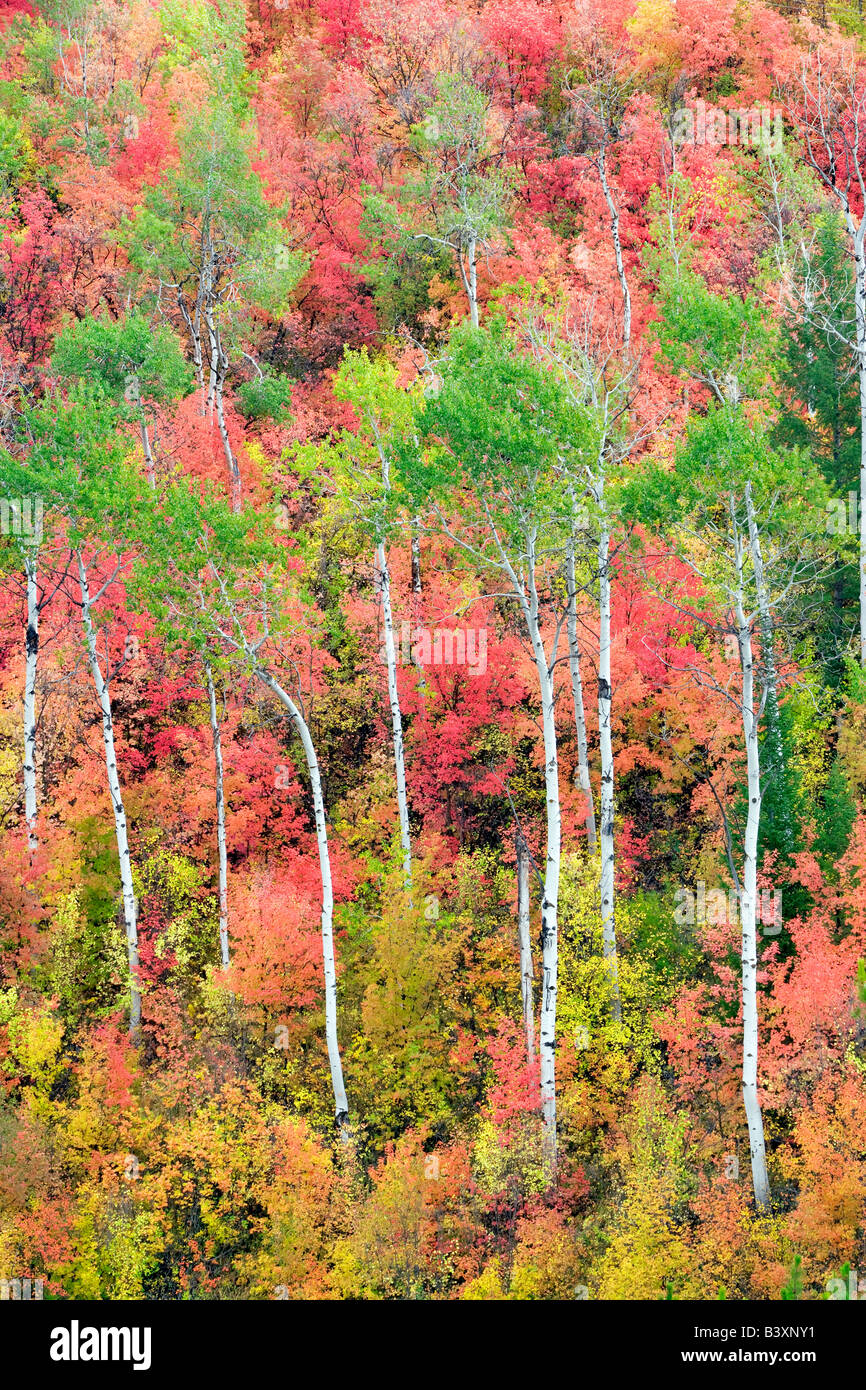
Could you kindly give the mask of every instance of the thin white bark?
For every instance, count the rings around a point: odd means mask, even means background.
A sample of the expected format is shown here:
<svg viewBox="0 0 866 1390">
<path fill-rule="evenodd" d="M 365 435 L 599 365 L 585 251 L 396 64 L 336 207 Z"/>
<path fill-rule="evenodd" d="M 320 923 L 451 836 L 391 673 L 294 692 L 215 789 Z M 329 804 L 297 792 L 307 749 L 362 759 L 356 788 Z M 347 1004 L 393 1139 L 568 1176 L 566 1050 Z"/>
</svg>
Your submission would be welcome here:
<svg viewBox="0 0 866 1390">
<path fill-rule="evenodd" d="M 92 676 L 101 710 L 104 747 L 108 785 L 112 804 L 121 879 L 131 996 L 129 1031 L 134 1040 L 139 1040 L 141 1025 L 141 1005 L 137 927 L 138 908 L 135 896 L 125 811 L 117 767 L 111 706 L 108 688 L 100 666 L 92 617 L 92 604 L 83 557 L 80 551 L 76 555 L 81 596 L 83 628 Z"/>
<path fill-rule="evenodd" d="M 34 555 L 24 558 L 27 590 L 27 622 L 25 648 L 24 727 L 24 750 L 23 771 L 26 821 L 29 851 L 33 853 L 38 847 L 36 824 L 38 815 L 36 772 L 36 686 L 39 642 L 39 609 L 36 560 Z"/>
<path fill-rule="evenodd" d="M 629 350 L 631 335 L 631 304 L 630 293 L 624 266 L 621 243 L 619 213 L 607 176 L 606 150 L 603 144 L 598 154 L 597 165 L 601 185 L 610 215 L 611 232 L 617 272 L 620 283 L 623 302 L 623 340 L 626 352 Z"/>
<path fill-rule="evenodd" d="M 614 768 L 611 721 L 612 699 L 611 668 L 611 621 L 610 538 L 606 522 L 602 516 L 598 548 L 599 594 L 599 638 L 598 709 L 601 769 L 600 814 L 601 871 L 600 878 L 600 894 L 603 952 L 609 973 L 612 1015 L 617 1023 L 621 1018 L 615 924 Z M 598 485 L 599 502 L 603 503 L 603 480 Z"/>
<path fill-rule="evenodd" d="M 390 595 L 390 575 L 384 543 L 377 545 L 376 558 L 382 602 L 385 652 L 396 776 L 398 809 L 404 880 L 407 891 L 411 892 L 412 882 L 412 864 L 409 813 L 406 780 L 402 720 L 397 681 L 397 666 Z"/>
<path fill-rule="evenodd" d="M 336 971 L 333 938 L 333 889 L 324 799 L 317 756 L 309 729 L 301 711 L 285 690 L 265 668 L 255 666 L 256 675 L 277 697 L 287 711 L 301 740 L 309 774 L 314 806 L 322 895 L 321 926 L 325 988 L 326 1039 L 335 1108 L 335 1119 L 345 1143 L 349 1140 L 348 1107 L 338 1040 Z"/>
<path fill-rule="evenodd" d="M 533 967 L 530 930 L 530 862 L 528 850 L 521 833 L 518 831 L 516 837 L 518 908 L 518 929 L 519 935 L 522 1011 L 528 1063 L 533 1063 L 535 1059 L 535 1026 L 533 992 Z"/>
<path fill-rule="evenodd" d="M 745 613 L 743 575 L 743 548 L 734 522 L 734 539 L 738 580 L 736 599 L 737 634 L 742 676 L 741 708 L 747 759 L 747 783 L 748 807 L 744 846 L 741 907 L 742 947 L 743 1037 L 742 1088 L 749 1135 L 754 1196 L 757 1206 L 762 1209 L 770 1206 L 770 1190 L 767 1172 L 763 1121 L 757 1085 L 758 1029 L 757 990 L 757 853 L 761 806 L 760 759 L 758 736 L 758 718 L 754 704 L 754 669 L 751 633 Z"/>
<path fill-rule="evenodd" d="M 477 289 L 476 239 L 473 235 L 469 242 L 467 257 L 468 263 L 468 283 L 470 318 L 472 327 L 477 329 L 479 325 L 479 315 Z"/>
<path fill-rule="evenodd" d="M 189 334 L 192 348 L 194 372 L 198 389 L 201 395 L 201 403 L 200 414 L 205 415 L 206 390 L 204 381 L 203 360 L 200 326 L 200 305 L 201 289 L 198 293 L 194 315 L 190 314 L 184 301 L 182 289 L 178 288 L 176 296 L 178 307 Z"/>
<path fill-rule="evenodd" d="M 230 479 L 232 512 L 239 513 L 241 508 L 241 476 L 237 461 L 232 450 L 224 414 L 223 388 L 226 366 L 225 358 L 220 358 L 220 369 L 216 379 L 215 395 L 218 426 Z"/>
<path fill-rule="evenodd" d="M 566 576 L 568 588 L 568 635 L 569 659 L 578 753 L 576 781 L 584 795 L 587 807 L 586 828 L 589 850 L 594 856 L 597 846 L 597 835 L 594 802 L 589 771 L 585 714 L 578 635 L 574 543 L 570 540 L 566 554 Z"/>
<path fill-rule="evenodd" d="M 561 850 L 561 816 L 553 675 L 544 649 L 535 579 L 535 540 L 530 543 L 527 563 L 529 596 L 522 595 L 522 605 L 538 673 L 543 732 L 546 809 L 547 852 L 541 910 L 542 988 L 539 1038 L 540 1050 L 540 1082 L 543 1122 L 543 1144 L 545 1160 L 551 1177 L 555 1172 L 557 1157 L 555 1067 L 556 1057 L 556 1018 L 558 971 L 558 898 Z"/>
<path fill-rule="evenodd" d="M 228 921 L 228 881 L 224 789 L 224 776 L 220 726 L 217 709 L 215 688 L 210 664 L 206 662 L 205 669 L 209 701 L 210 722 L 214 749 L 219 888 L 219 933 L 222 968 L 228 968 L 230 964 Z"/>
<path fill-rule="evenodd" d="M 214 402 L 217 388 L 219 361 L 219 353 L 216 329 L 214 323 L 209 280 L 205 287 L 205 321 L 208 334 L 209 348 L 209 373 L 206 404 L 206 408 L 212 420 Z"/>
<path fill-rule="evenodd" d="M 419 596 L 422 592 L 422 580 L 421 557 L 420 540 L 413 523 L 411 542 L 411 560 L 412 590 L 414 595 Z"/>
<path fill-rule="evenodd" d="M 147 479 L 151 487 L 155 487 L 155 462 L 152 453 L 146 421 L 142 409 L 140 417 L 140 429 L 145 459 Z"/>
</svg>

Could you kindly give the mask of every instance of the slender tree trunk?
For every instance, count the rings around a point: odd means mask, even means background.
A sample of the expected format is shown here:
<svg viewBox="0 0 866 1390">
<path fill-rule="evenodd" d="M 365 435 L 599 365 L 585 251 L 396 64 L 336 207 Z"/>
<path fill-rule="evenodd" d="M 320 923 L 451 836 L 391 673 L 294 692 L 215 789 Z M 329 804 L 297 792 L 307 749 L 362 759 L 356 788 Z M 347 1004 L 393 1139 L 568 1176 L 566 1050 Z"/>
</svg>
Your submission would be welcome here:
<svg viewBox="0 0 866 1390">
<path fill-rule="evenodd" d="M 325 991 L 326 1038 L 335 1108 L 335 1119 L 345 1143 L 349 1142 L 348 1110 L 338 1038 L 336 974 L 333 935 L 333 890 L 325 809 L 319 765 L 309 728 L 298 706 L 268 671 L 256 666 L 256 674 L 277 697 L 289 714 L 301 740 L 309 773 L 314 806 L 322 895 L 321 927 L 324 969 Z"/>
<path fill-rule="evenodd" d="M 25 567 L 27 594 L 27 620 L 25 654 L 24 721 L 24 754 L 23 769 L 25 808 L 25 818 L 28 840 L 28 849 L 31 853 L 39 847 L 36 828 L 37 816 L 36 749 L 36 687 L 39 643 L 39 612 L 36 555 L 25 557 Z"/>
<path fill-rule="evenodd" d="M 467 296 L 471 325 L 475 328 L 479 328 L 479 315 L 477 297 L 477 269 L 476 256 L 477 250 L 476 239 L 472 237 L 466 247 L 466 257 L 464 265 L 464 255 L 462 245 L 458 244 L 454 249 L 458 268 L 463 286 Z"/>
<path fill-rule="evenodd" d="M 600 814 L 601 871 L 600 890 L 603 948 L 610 979 L 612 1017 L 618 1023 L 621 1019 L 621 1011 L 615 925 L 615 857 L 614 828 L 615 788 L 612 744 L 611 627 L 610 537 L 605 509 L 603 460 L 600 460 L 596 497 L 601 516 L 598 555 L 599 585 L 599 626 L 600 630 L 598 696 L 601 769 Z M 606 146 L 602 145 L 597 158 L 599 177 L 609 213 L 613 248 L 623 303 L 623 344 L 625 359 L 629 357 L 631 333 L 631 299 L 622 253 L 619 213 L 607 176 Z"/>
<path fill-rule="evenodd" d="M 147 479 L 151 487 L 155 487 L 155 463 L 151 448 L 147 426 L 143 411 L 140 417 L 140 429 L 145 460 Z"/>
<path fill-rule="evenodd" d="M 111 706 L 108 689 L 100 666 L 92 617 L 91 601 L 86 571 L 80 550 L 76 555 L 81 593 L 83 627 L 91 671 L 101 711 L 104 747 L 108 784 L 113 810 L 121 879 L 131 996 L 129 1031 L 135 1041 L 139 1041 L 141 1028 L 141 1004 L 138 951 L 137 918 L 138 911 L 134 888 L 125 811 L 117 767 Z"/>
<path fill-rule="evenodd" d="M 742 675 L 742 717 L 747 759 L 748 809 L 745 835 L 741 906 L 742 948 L 743 1037 L 742 1090 L 749 1134 L 754 1197 L 759 1209 L 770 1205 L 770 1192 L 766 1163 L 763 1121 L 757 1086 L 758 1028 L 757 991 L 757 851 L 761 803 L 758 721 L 754 707 L 754 678 L 751 636 L 744 610 L 742 579 L 742 553 L 738 553 L 739 588 L 737 603 L 738 642 Z"/>
<path fill-rule="evenodd" d="M 241 509 L 241 477 L 239 468 L 232 450 L 224 415 L 223 392 L 223 379 L 224 375 L 222 371 L 217 379 L 216 392 L 216 405 L 218 425 L 230 479 L 232 511 L 237 514 Z"/>
<path fill-rule="evenodd" d="M 546 803 L 546 829 L 547 849 L 541 917 L 542 965 L 543 972 L 539 1037 L 540 1051 L 540 1082 L 543 1122 L 543 1142 L 545 1161 L 551 1177 L 555 1176 L 557 1157 L 556 1114 L 556 1018 L 558 971 L 558 899 L 561 847 L 561 817 L 553 676 L 543 645 L 534 572 L 534 544 L 529 547 L 528 567 L 529 579 L 529 600 L 524 595 L 522 604 L 537 668 L 542 712 Z"/>
<path fill-rule="evenodd" d="M 205 415 L 205 390 L 202 347 L 200 329 L 200 308 L 197 300 L 194 316 L 191 316 L 183 299 L 182 291 L 178 290 L 177 295 L 177 304 L 189 334 L 192 350 L 194 371 L 197 387 L 201 396 L 200 414 Z"/>
<path fill-rule="evenodd" d="M 397 679 L 397 666 L 390 595 L 390 577 L 384 543 L 380 543 L 375 551 L 382 600 L 384 640 L 396 775 L 398 809 L 404 880 L 407 891 L 411 893 L 412 881 L 412 865 L 409 814 L 405 770 L 403 731 Z"/>
<path fill-rule="evenodd" d="M 589 850 L 594 856 L 597 846 L 597 837 L 594 802 L 589 771 L 585 714 L 578 635 L 574 543 L 570 540 L 566 554 L 568 597 L 568 631 L 569 659 L 577 741 L 578 761 L 576 780 L 584 795 L 587 807 L 586 828 Z"/>
<path fill-rule="evenodd" d="M 612 238 L 617 272 L 620 283 L 623 302 L 623 341 L 627 352 L 630 346 L 631 330 L 631 306 L 630 293 L 624 266 L 619 225 L 619 212 L 607 176 L 606 151 L 603 145 L 598 155 L 597 166 L 604 196 L 609 210 Z"/>
<path fill-rule="evenodd" d="M 212 422 L 214 417 L 214 401 L 217 389 L 218 366 L 220 366 L 220 350 L 217 345 L 217 330 L 214 326 L 214 315 L 210 300 L 210 293 L 206 291 L 206 298 L 204 302 L 204 320 L 207 326 L 207 341 L 210 347 L 210 358 L 209 377 L 207 377 L 207 393 L 206 408 Z"/>
<path fill-rule="evenodd" d="M 228 921 L 228 881 L 224 791 L 224 776 L 220 726 L 217 713 L 216 695 L 210 663 L 205 662 L 205 669 L 209 701 L 210 721 L 214 751 L 219 887 L 219 932 L 222 968 L 227 969 L 230 964 Z"/>
<path fill-rule="evenodd" d="M 518 901 L 518 927 L 519 935 L 522 1011 L 528 1061 L 531 1065 L 535 1059 L 535 1028 L 533 990 L 533 967 L 530 931 L 530 862 L 528 850 L 522 835 L 518 830 L 516 837 L 516 850 Z"/>
<path fill-rule="evenodd" d="M 420 596 L 422 592 L 422 580 L 421 557 L 420 540 L 413 523 L 411 542 L 411 563 L 412 591 L 415 596 Z"/>
<path fill-rule="evenodd" d="M 474 236 L 470 241 L 468 251 L 468 280 L 470 319 L 473 328 L 479 328 L 479 314 L 477 292 L 477 275 L 476 242 Z"/>
<path fill-rule="evenodd" d="M 611 621 L 610 538 L 606 522 L 602 516 L 598 553 L 599 587 L 599 636 L 598 712 L 601 766 L 600 822 L 601 864 L 600 892 L 603 951 L 609 972 L 612 1015 L 617 1023 L 621 1017 L 615 925 L 614 769 L 611 722 L 612 698 L 611 669 Z M 599 502 L 603 503 L 602 483 L 599 487 Z"/>
<path fill-rule="evenodd" d="M 224 352 L 218 330 L 213 322 L 211 307 L 206 310 L 208 329 L 211 341 L 211 374 L 208 395 L 209 408 L 212 413 L 215 400 L 218 426 L 229 475 L 232 511 L 237 514 L 241 509 L 241 476 L 237 461 L 232 450 L 224 413 L 224 384 L 228 366 L 228 360 Z"/>
</svg>

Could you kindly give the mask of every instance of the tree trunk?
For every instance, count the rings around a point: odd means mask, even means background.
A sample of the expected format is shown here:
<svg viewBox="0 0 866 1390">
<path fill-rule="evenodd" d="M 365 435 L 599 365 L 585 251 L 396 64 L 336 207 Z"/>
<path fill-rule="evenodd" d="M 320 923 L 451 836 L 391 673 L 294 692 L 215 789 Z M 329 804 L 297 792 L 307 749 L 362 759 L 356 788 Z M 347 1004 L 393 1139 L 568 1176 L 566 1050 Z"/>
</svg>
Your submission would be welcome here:
<svg viewBox="0 0 866 1390">
<path fill-rule="evenodd" d="M 476 239 L 471 237 L 468 249 L 468 282 L 470 317 L 472 327 L 477 329 L 479 325 L 479 316 L 477 292 L 477 276 Z"/>
<path fill-rule="evenodd" d="M 744 611 L 742 570 L 742 551 L 736 538 L 738 548 L 737 561 L 739 584 L 737 598 L 738 645 L 742 672 L 742 717 L 747 759 L 748 809 L 745 835 L 741 901 L 743 1024 L 742 1090 L 749 1134 L 753 1187 L 756 1205 L 762 1209 L 770 1206 L 770 1191 L 767 1173 L 763 1122 L 757 1086 L 758 1024 L 757 998 L 757 850 L 761 803 L 758 721 L 754 708 L 754 677 L 751 635 Z"/>
<path fill-rule="evenodd" d="M 224 777 L 220 726 L 217 714 L 216 695 L 210 663 L 205 662 L 205 669 L 209 700 L 210 721 L 214 751 L 219 885 L 219 933 L 222 968 L 227 969 L 230 964 L 228 924 L 227 865 L 224 790 Z"/>
<path fill-rule="evenodd" d="M 528 1061 L 531 1065 L 535 1059 L 535 1029 L 533 991 L 533 968 L 530 931 L 530 862 L 528 850 L 522 835 L 518 830 L 516 838 L 518 904 L 518 922 L 520 959 L 522 1011 Z"/>
<path fill-rule="evenodd" d="M 602 188 L 609 212 L 617 273 L 620 282 L 623 301 L 623 341 L 627 352 L 629 348 L 631 335 L 631 308 L 630 293 L 624 268 L 619 225 L 619 213 L 608 181 L 605 148 L 601 147 L 597 163 Z"/>
<path fill-rule="evenodd" d="M 584 795 L 587 807 L 586 828 L 589 850 L 594 856 L 597 846 L 597 835 L 593 795 L 589 773 L 587 739 L 578 636 L 574 543 L 570 540 L 566 554 L 568 597 L 568 631 L 569 659 L 578 753 L 578 763 L 576 780 Z"/>
<path fill-rule="evenodd" d="M 215 395 L 218 426 L 230 478 L 231 500 L 232 511 L 237 514 L 241 509 L 241 478 L 240 471 L 232 450 L 224 415 L 223 388 L 227 365 L 225 358 L 221 356 L 219 371 L 216 378 Z"/>
<path fill-rule="evenodd" d="M 609 971 L 612 1015 L 615 1021 L 621 1021 L 621 1005 L 619 989 L 615 923 L 614 774 L 611 722 L 612 698 L 611 671 L 611 595 L 609 565 L 610 538 L 606 523 L 603 519 L 598 551 L 599 589 L 599 637 L 598 710 L 601 768 L 600 820 L 601 864 L 600 892 L 603 951 Z M 604 501 L 599 487 L 599 502 Z"/>
<path fill-rule="evenodd" d="M 326 1038 L 335 1108 L 335 1120 L 344 1142 L 349 1143 L 348 1108 L 338 1039 L 336 974 L 333 938 L 333 890 L 325 809 L 318 761 L 309 728 L 300 710 L 288 694 L 265 668 L 255 667 L 256 674 L 277 697 L 289 714 L 301 740 L 309 773 L 314 806 L 322 895 L 321 926 L 325 987 Z"/>
<path fill-rule="evenodd" d="M 140 417 L 140 429 L 145 459 L 147 479 L 151 487 L 155 487 L 155 463 L 151 448 L 147 426 L 143 411 Z"/>
<path fill-rule="evenodd" d="M 398 809 L 404 880 L 407 891 L 411 894 L 412 880 L 412 865 L 409 814 L 406 781 L 402 721 L 397 680 L 397 667 L 390 596 L 390 577 L 384 543 L 379 543 L 376 552 L 376 562 L 379 573 L 383 613 L 384 640 L 396 775 Z"/>
<path fill-rule="evenodd" d="M 543 726 L 547 853 L 541 914 L 542 967 L 543 971 L 539 1039 L 544 1158 L 551 1179 L 555 1175 L 557 1155 L 556 1118 L 556 1014 L 558 967 L 558 897 L 561 849 L 561 818 L 553 678 L 543 645 L 534 575 L 534 546 L 530 546 L 528 562 L 530 601 L 523 595 L 523 607 L 538 674 Z"/>
<path fill-rule="evenodd" d="M 39 609 L 36 560 L 34 556 L 25 558 L 25 568 L 27 591 L 27 613 L 24 702 L 24 750 L 23 771 L 25 806 L 25 820 L 27 828 L 28 849 L 31 853 L 39 847 L 36 829 L 37 815 L 36 750 L 36 687 L 39 643 Z"/>
<path fill-rule="evenodd" d="M 117 768 L 111 707 L 108 689 L 100 666 L 91 611 L 91 602 L 86 571 L 80 550 L 76 555 L 82 603 L 82 617 L 86 644 L 92 676 L 101 710 L 104 747 L 108 784 L 113 810 L 121 879 L 131 996 L 129 1031 L 134 1041 L 139 1041 L 141 1028 L 141 1010 L 137 926 L 137 903 L 135 897 L 125 810 Z"/>
<path fill-rule="evenodd" d="M 420 540 L 413 526 L 411 541 L 411 564 L 412 590 L 414 595 L 420 596 L 422 592 L 422 578 L 421 559 Z"/>
<path fill-rule="evenodd" d="M 189 334 L 192 349 L 194 373 L 197 387 L 201 395 L 201 401 L 200 414 L 205 415 L 205 391 L 202 347 L 200 329 L 200 308 L 197 300 L 194 316 L 190 314 L 184 301 L 182 290 L 178 289 L 176 298 L 178 307 Z"/>
</svg>

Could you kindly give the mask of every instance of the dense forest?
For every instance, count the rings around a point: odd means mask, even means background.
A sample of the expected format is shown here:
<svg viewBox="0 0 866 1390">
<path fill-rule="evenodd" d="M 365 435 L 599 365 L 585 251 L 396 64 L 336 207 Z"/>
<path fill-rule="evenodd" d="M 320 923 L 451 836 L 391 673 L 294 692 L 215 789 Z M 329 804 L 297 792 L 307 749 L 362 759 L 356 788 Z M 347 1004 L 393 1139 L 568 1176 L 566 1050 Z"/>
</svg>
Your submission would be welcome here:
<svg viewBox="0 0 866 1390">
<path fill-rule="evenodd" d="M 810 1300 L 866 1297 L 866 461 L 866 20 L 842 0 L 30 0 L 8 0 L 0 13 L 0 1277 L 54 1299 Z"/>
</svg>

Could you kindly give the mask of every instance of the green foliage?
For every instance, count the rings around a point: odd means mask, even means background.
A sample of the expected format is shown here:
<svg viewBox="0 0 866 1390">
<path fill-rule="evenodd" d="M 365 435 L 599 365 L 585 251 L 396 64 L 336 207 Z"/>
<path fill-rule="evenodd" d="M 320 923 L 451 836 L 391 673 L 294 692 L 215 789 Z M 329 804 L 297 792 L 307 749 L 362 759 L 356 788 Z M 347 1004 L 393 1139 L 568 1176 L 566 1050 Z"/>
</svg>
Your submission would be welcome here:
<svg viewBox="0 0 866 1390">
<path fill-rule="evenodd" d="M 486 330 L 458 329 L 452 338 L 440 385 L 427 396 L 416 422 L 417 437 L 427 445 L 419 452 L 413 436 L 404 440 L 399 455 L 401 492 L 414 512 L 426 504 L 457 503 L 466 522 L 479 516 L 479 503 L 490 533 L 477 541 L 480 551 L 495 564 L 502 559 L 501 545 L 514 557 L 524 552 L 529 534 L 537 534 L 540 550 L 555 549 L 570 532 L 572 508 L 567 482 L 582 473 L 583 463 L 592 459 L 597 430 L 591 413 L 572 404 L 557 378 L 519 352 L 499 319 Z M 457 488 L 468 489 L 469 499 L 465 504 Z"/>
<path fill-rule="evenodd" d="M 703 277 L 696 270 L 666 267 L 659 280 L 658 301 L 663 317 L 656 331 L 663 363 L 675 372 L 706 383 L 717 398 L 726 399 L 735 391 L 738 396 L 758 396 L 766 380 L 773 340 L 771 327 L 763 307 L 754 296 L 718 295 L 710 291 Z"/>
<path fill-rule="evenodd" d="M 241 333 L 249 313 L 257 308 L 279 318 L 307 266 L 307 258 L 285 246 L 280 211 L 267 201 L 261 178 L 254 168 L 256 134 L 253 126 L 241 122 L 228 103 L 216 100 L 210 109 L 190 115 L 179 135 L 180 161 L 159 184 L 148 188 L 133 220 L 123 223 L 121 237 L 135 270 L 183 287 L 196 305 L 200 293 L 214 302 L 215 323 L 225 340 Z"/>
<path fill-rule="evenodd" d="M 266 374 L 239 385 L 237 393 L 237 403 L 239 412 L 250 422 L 269 418 L 283 423 L 290 418 L 292 399 L 292 383 L 285 378 Z"/>
<path fill-rule="evenodd" d="M 826 308 L 822 308 L 839 337 L 794 313 L 785 322 L 779 373 L 787 407 L 781 415 L 775 432 L 780 443 L 809 448 L 834 493 L 846 500 L 849 489 L 857 489 L 859 464 L 859 403 L 856 376 L 851 369 L 851 353 L 842 340 L 847 334 L 847 317 L 842 306 L 853 297 L 853 279 L 845 228 L 839 216 L 830 210 L 817 219 L 809 269 L 797 261 L 800 293 L 807 273 L 813 295 L 815 282 L 825 287 Z"/>
<path fill-rule="evenodd" d="M 203 74 L 214 101 L 226 102 L 235 117 L 242 117 L 249 111 L 249 103 L 256 84 L 244 61 L 244 46 L 247 36 L 246 7 L 238 0 L 222 0 L 218 8 L 203 0 L 163 0 L 159 11 L 167 46 L 162 62 L 163 73 L 169 75 L 178 69 Z"/>
<path fill-rule="evenodd" d="M 786 1301 L 797 1301 L 802 1297 L 803 1289 L 802 1257 L 798 1253 L 794 1258 L 789 1274 L 788 1281 L 781 1291 L 781 1300 Z"/>
<path fill-rule="evenodd" d="M 128 446 L 117 430 L 117 408 L 96 383 L 82 386 L 65 399 L 58 394 L 47 394 L 42 401 L 24 411 L 18 423 L 21 438 L 29 445 L 25 459 L 4 451 L 0 452 L 0 493 L 12 497 L 34 496 L 41 499 L 46 533 L 62 525 L 70 547 L 75 549 L 89 542 L 107 546 L 119 532 L 127 537 L 136 530 L 135 517 L 140 513 L 145 485 L 127 458 Z"/>
<path fill-rule="evenodd" d="M 192 386 L 192 376 L 176 335 L 163 324 L 153 325 L 143 314 L 134 313 L 115 320 L 88 318 L 70 324 L 56 341 L 52 365 L 58 375 L 100 388 L 122 407 L 124 402 L 135 410 L 143 400 L 161 403 L 173 402 L 189 393 Z"/>
</svg>

